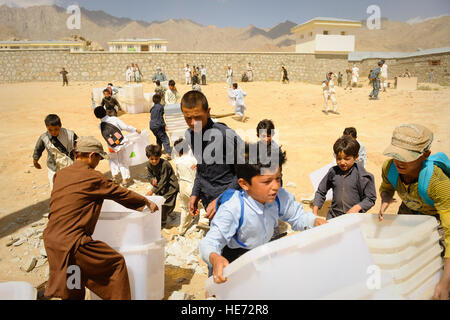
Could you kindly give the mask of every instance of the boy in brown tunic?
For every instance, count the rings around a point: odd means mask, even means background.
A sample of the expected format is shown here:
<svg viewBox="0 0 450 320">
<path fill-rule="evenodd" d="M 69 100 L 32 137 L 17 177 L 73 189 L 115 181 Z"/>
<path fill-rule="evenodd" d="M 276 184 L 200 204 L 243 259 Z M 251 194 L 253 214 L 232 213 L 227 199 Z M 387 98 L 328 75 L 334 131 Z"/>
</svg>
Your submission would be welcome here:
<svg viewBox="0 0 450 320">
<path fill-rule="evenodd" d="M 109 180 L 100 172 L 94 170 L 101 159 L 108 157 L 99 141 L 92 137 L 80 137 L 76 142 L 74 164 L 55 173 L 53 191 L 51 195 L 49 221 L 43 235 L 50 269 L 49 279 L 45 291 L 45 296 L 66 299 L 84 299 L 86 287 L 103 299 L 131 299 L 129 280 L 126 265 L 123 256 L 103 242 L 94 240 L 91 237 L 94 231 L 104 199 L 111 199 L 129 208 L 142 211 L 147 205 L 153 213 L 157 210 L 157 206 L 143 196 L 123 188 Z"/>
</svg>

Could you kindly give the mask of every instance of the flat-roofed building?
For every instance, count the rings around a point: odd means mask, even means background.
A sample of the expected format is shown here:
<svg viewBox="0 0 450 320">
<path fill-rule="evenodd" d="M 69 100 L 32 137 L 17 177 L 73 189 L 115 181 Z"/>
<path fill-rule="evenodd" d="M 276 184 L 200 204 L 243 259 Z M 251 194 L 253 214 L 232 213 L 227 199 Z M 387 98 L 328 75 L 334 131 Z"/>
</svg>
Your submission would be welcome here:
<svg viewBox="0 0 450 320">
<path fill-rule="evenodd" d="M 355 50 L 355 36 L 352 34 L 355 28 L 361 28 L 362 22 L 358 21 L 343 19 L 323 17 L 317 17 L 290 29 L 292 33 L 296 34 L 296 53 L 303 53 L 328 54 L 347 54 Z"/>
<path fill-rule="evenodd" d="M 153 38 L 155 39 L 138 39 L 132 38 L 134 39 L 125 39 L 113 40 L 108 42 L 109 51 L 112 52 L 167 52 L 167 47 L 168 41 L 163 39 Z"/>
<path fill-rule="evenodd" d="M 82 52 L 86 50 L 86 46 L 84 42 L 72 41 L 45 40 L 15 40 L 13 41 L 0 41 L 0 50 L 30 50 L 45 49 L 49 50 L 56 49 L 69 49 L 74 52 Z"/>
</svg>

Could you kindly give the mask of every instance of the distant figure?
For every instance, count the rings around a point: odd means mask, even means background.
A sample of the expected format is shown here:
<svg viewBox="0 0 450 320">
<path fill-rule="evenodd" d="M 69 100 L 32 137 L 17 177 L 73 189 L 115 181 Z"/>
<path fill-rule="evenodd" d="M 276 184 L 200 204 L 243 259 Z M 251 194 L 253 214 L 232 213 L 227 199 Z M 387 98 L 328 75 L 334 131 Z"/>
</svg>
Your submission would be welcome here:
<svg viewBox="0 0 450 320">
<path fill-rule="evenodd" d="M 430 70 L 429 77 L 429 82 L 432 83 L 433 81 L 433 77 L 434 73 L 433 70 Z"/>
<path fill-rule="evenodd" d="M 66 68 L 62 68 L 62 71 L 59 73 L 62 75 L 63 79 L 63 87 L 64 85 L 68 86 L 68 80 L 67 76 L 68 72 L 64 69 Z"/>
<path fill-rule="evenodd" d="M 230 88 L 232 87 L 233 81 L 233 70 L 231 69 L 231 65 L 229 65 L 227 66 L 226 81 Z"/>
<path fill-rule="evenodd" d="M 207 70 L 205 66 L 203 65 L 201 65 L 201 77 L 202 83 L 200 84 L 205 85 L 206 85 L 206 72 Z"/>
<path fill-rule="evenodd" d="M 328 72 L 326 76 L 326 78 L 322 83 L 323 94 L 324 100 L 324 109 L 326 110 L 322 111 L 327 115 L 328 115 L 329 110 L 328 105 L 329 98 L 332 102 L 333 107 L 333 111 L 329 111 L 336 114 L 340 114 L 337 112 L 338 104 L 337 106 L 337 101 L 335 95 L 336 91 L 335 91 L 333 78 L 337 77 L 336 76 L 333 72 Z"/>
<path fill-rule="evenodd" d="M 155 84 L 156 85 L 154 90 L 155 94 L 158 94 L 161 98 L 160 104 L 163 106 L 165 106 L 166 102 L 165 103 L 165 98 L 166 88 L 160 85 L 160 81 L 156 79 Z"/>
<path fill-rule="evenodd" d="M 133 72 L 132 67 L 128 65 L 126 68 L 126 82 L 129 84 L 132 80 L 132 76 Z"/>
<path fill-rule="evenodd" d="M 284 65 L 281 67 L 282 73 L 282 83 L 287 83 L 285 82 L 289 83 L 288 73 L 286 68 Z"/>
<path fill-rule="evenodd" d="M 359 74 L 359 68 L 355 65 L 357 64 L 354 64 L 352 70 L 352 86 L 354 87 L 358 86 L 357 85 Z"/>
<path fill-rule="evenodd" d="M 386 65 L 385 60 L 380 60 L 384 63 L 383 64 L 381 68 L 381 85 L 383 89 L 383 92 L 386 92 L 387 84 L 388 75 L 387 64 Z"/>
<path fill-rule="evenodd" d="M 351 89 L 352 91 L 351 81 L 352 83 L 352 71 L 349 67 L 347 70 L 346 68 L 347 82 L 346 87 L 344 89 L 345 91 L 348 87 L 350 91 Z"/>
<path fill-rule="evenodd" d="M 378 100 L 378 95 L 380 87 L 380 79 L 381 69 L 383 65 L 383 61 L 380 60 L 377 67 L 370 73 L 369 78 L 372 83 L 373 87 L 373 91 L 369 94 L 370 100 Z"/>
<path fill-rule="evenodd" d="M 135 80 L 137 83 L 142 81 L 142 74 L 138 65 L 139 64 L 135 64 L 134 74 L 135 78 Z"/>
<path fill-rule="evenodd" d="M 186 63 L 186 67 L 184 69 L 185 74 L 186 84 L 187 85 L 191 84 L 191 70 L 188 63 L 187 65 Z"/>
<path fill-rule="evenodd" d="M 343 75 L 340 71 L 338 74 L 338 80 L 337 78 L 338 82 L 338 86 L 341 87 L 342 87 Z"/>
<path fill-rule="evenodd" d="M 250 62 L 249 61 L 247 68 L 247 76 L 248 82 L 252 82 L 253 80 L 253 69 Z"/>
<path fill-rule="evenodd" d="M 200 83 L 197 71 L 195 67 L 193 68 L 192 77 L 192 85 L 195 85 Z"/>
<path fill-rule="evenodd" d="M 136 68 L 134 63 L 132 63 L 131 66 L 131 80 L 132 82 L 136 81 L 135 74 L 135 72 Z"/>
<path fill-rule="evenodd" d="M 244 112 L 246 108 L 244 101 L 244 97 L 246 96 L 246 92 L 243 91 L 239 88 L 237 83 L 233 83 L 233 89 L 232 94 L 235 101 L 235 112 L 239 117 L 239 121 L 240 121 L 244 122 L 245 120 Z"/>
<path fill-rule="evenodd" d="M 166 75 L 162 72 L 160 67 L 157 67 L 156 70 L 156 72 L 152 78 L 152 82 L 155 83 L 157 80 L 161 82 L 166 81 L 167 81 Z"/>
<path fill-rule="evenodd" d="M 411 76 L 410 71 L 409 73 L 408 69 L 406 69 L 403 75 L 403 77 L 407 77 L 410 78 Z"/>
</svg>

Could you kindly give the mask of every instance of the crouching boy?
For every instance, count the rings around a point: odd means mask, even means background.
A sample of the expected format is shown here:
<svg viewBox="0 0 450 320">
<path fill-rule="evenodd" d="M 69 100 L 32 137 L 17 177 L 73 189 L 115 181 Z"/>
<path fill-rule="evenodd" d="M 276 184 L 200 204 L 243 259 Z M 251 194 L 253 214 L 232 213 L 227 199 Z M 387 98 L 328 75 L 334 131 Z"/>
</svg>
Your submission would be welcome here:
<svg viewBox="0 0 450 320">
<path fill-rule="evenodd" d="M 131 299 L 130 287 L 127 269 L 123 256 L 103 242 L 94 240 L 92 238 L 104 199 L 111 199 L 128 208 L 141 211 L 148 205 L 152 213 L 157 210 L 157 206 L 143 196 L 119 186 L 106 178 L 103 174 L 95 170 L 101 159 L 109 157 L 103 150 L 101 143 L 93 137 L 80 137 L 77 141 L 75 152 L 75 161 L 72 165 L 55 173 L 54 186 L 50 201 L 50 211 L 48 224 L 43 234 L 44 243 L 48 258 L 50 272 L 45 291 L 45 296 L 66 299 L 84 299 L 86 287 L 103 299 Z M 71 281 L 70 277 L 78 277 Z"/>
<path fill-rule="evenodd" d="M 448 157 L 441 152 L 431 156 L 430 149 L 434 134 L 424 126 L 417 124 L 402 124 L 394 129 L 391 144 L 383 153 L 391 159 L 385 161 L 382 167 L 382 182 L 379 189 L 382 200 L 379 214 L 380 221 L 384 213 L 393 199 L 393 196 L 396 190 L 402 202 L 397 214 L 423 214 L 435 216 L 440 222 L 439 231 L 442 237 L 441 244 L 446 247 L 444 254 L 444 269 L 440 282 L 436 285 L 433 297 L 435 299 L 448 299 L 450 282 L 450 181 L 449 177 L 450 165 Z"/>
<path fill-rule="evenodd" d="M 215 283 L 221 283 L 227 281 L 223 276 L 223 269 L 230 263 L 248 251 L 266 243 L 270 241 L 279 218 L 290 224 L 293 230 L 303 230 L 326 223 L 326 221 L 310 212 L 304 212 L 301 203 L 296 202 L 294 196 L 280 186 L 281 176 L 281 167 L 286 160 L 285 153 L 278 149 L 274 150 L 268 149 L 266 158 L 261 156 L 262 152 L 255 156 L 248 151 L 258 149 L 247 144 L 244 159 L 235 165 L 238 182 L 243 190 L 237 190 L 229 189 L 220 196 L 216 203 L 221 203 L 211 223 L 210 230 L 200 242 L 199 249 L 201 257 L 208 265 L 210 275 L 213 274 Z"/>
</svg>

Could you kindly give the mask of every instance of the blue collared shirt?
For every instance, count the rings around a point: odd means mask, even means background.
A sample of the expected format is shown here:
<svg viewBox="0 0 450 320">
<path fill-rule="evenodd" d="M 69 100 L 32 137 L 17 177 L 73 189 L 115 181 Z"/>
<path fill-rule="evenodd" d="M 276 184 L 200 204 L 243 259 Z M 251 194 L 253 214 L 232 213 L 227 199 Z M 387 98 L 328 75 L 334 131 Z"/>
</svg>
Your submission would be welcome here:
<svg viewBox="0 0 450 320">
<path fill-rule="evenodd" d="M 241 190 L 244 202 L 244 215 L 242 225 L 237 234 L 238 240 L 246 245 L 245 249 L 252 249 L 269 242 L 273 235 L 274 229 L 278 224 L 278 218 L 290 224 L 293 230 L 305 230 L 314 226 L 314 221 L 318 217 L 311 212 L 305 212 L 300 202 L 296 202 L 293 195 L 283 188 L 280 188 L 278 195 L 280 206 L 280 212 L 276 201 L 264 205 L 250 197 L 246 191 Z M 243 248 L 233 237 L 238 229 L 241 212 L 241 203 L 239 197 L 239 193 L 235 191 L 235 194 L 227 201 L 220 205 L 211 223 L 210 229 L 206 235 L 199 243 L 199 249 L 202 259 L 210 266 L 209 256 L 213 252 L 221 254 L 222 250 L 226 245 L 230 248 Z"/>
</svg>

